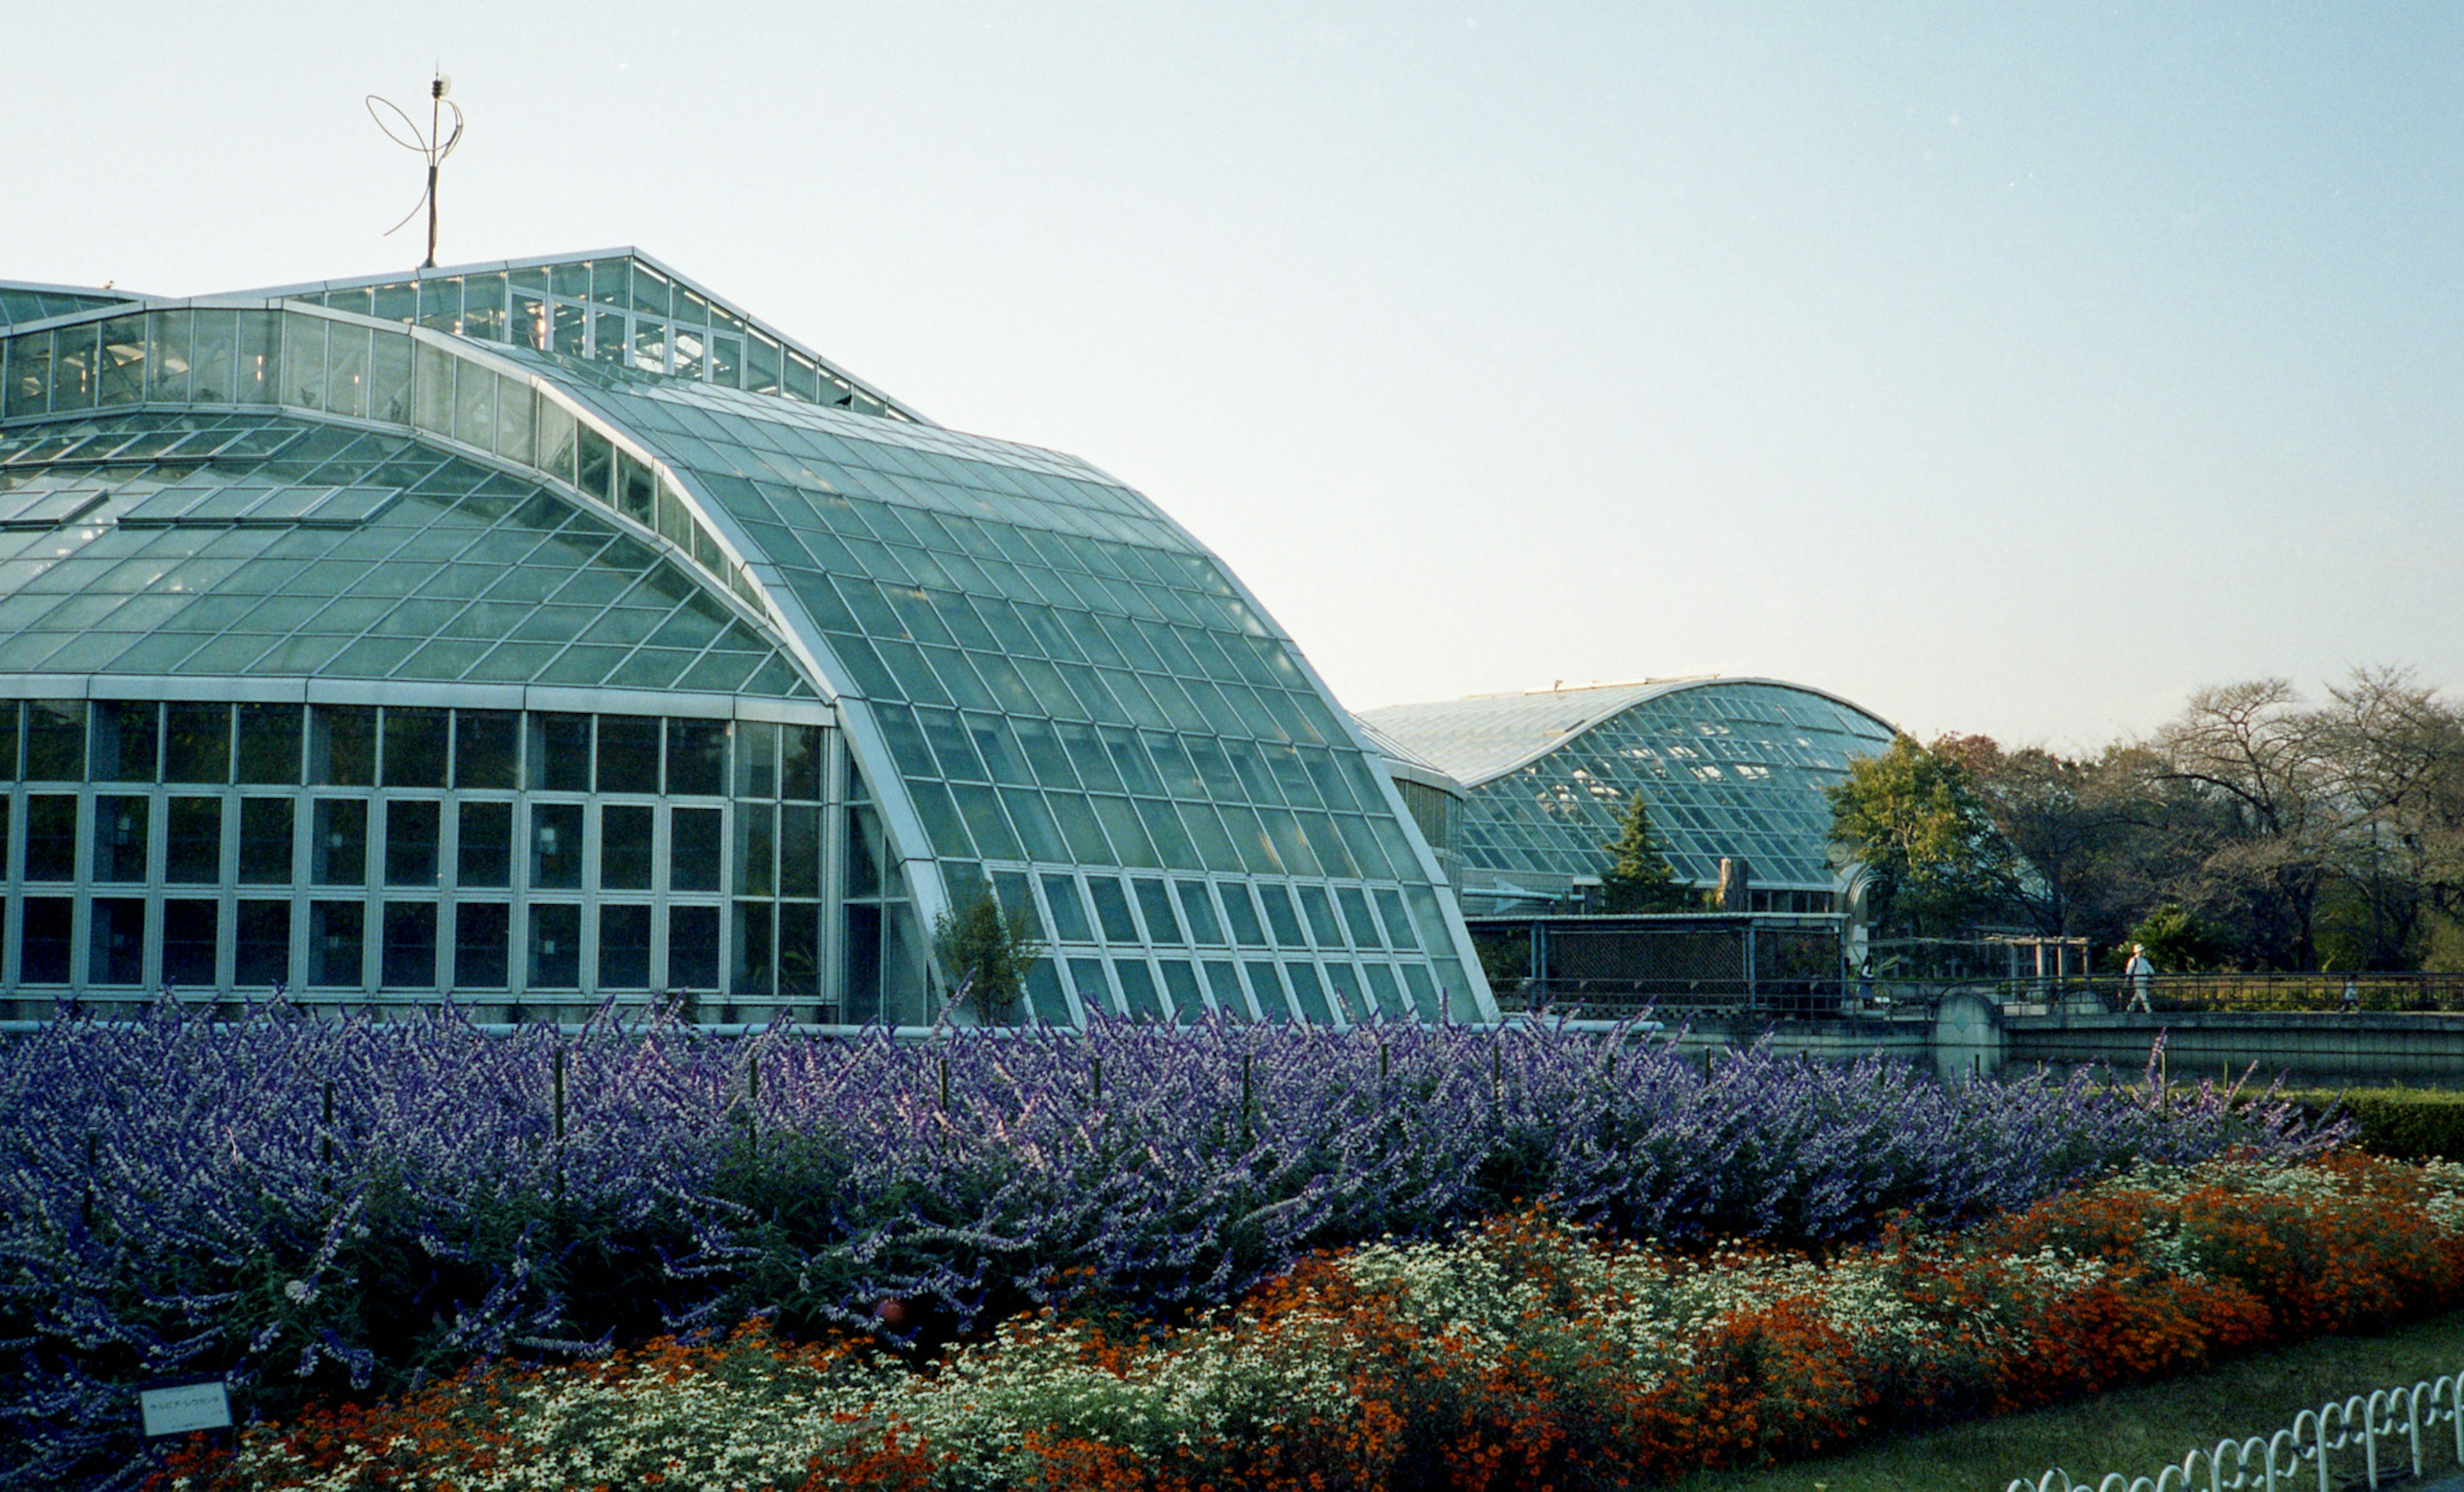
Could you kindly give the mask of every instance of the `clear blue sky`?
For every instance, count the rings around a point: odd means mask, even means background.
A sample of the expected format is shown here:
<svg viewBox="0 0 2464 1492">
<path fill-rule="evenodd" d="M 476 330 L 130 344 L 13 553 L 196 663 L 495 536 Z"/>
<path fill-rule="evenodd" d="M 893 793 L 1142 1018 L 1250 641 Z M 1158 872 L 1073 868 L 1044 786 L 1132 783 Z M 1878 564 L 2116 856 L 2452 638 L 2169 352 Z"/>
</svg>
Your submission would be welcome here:
<svg viewBox="0 0 2464 1492">
<path fill-rule="evenodd" d="M 416 198 L 418 165 L 368 123 L 362 94 L 415 100 L 440 58 L 472 120 L 443 190 L 449 262 L 637 243 L 953 427 L 1070 450 L 1139 487 L 1226 557 L 1354 707 L 1692 670 L 1773 675 L 1834 690 L 1908 727 L 2085 746 L 2160 724 L 2198 684 L 2281 673 L 2313 689 L 2355 665 L 2412 664 L 2426 683 L 2464 688 L 2464 7 L 1523 6 L 92 6 L 31 0 L 9 16 L 11 105 L 0 115 L 0 276 L 191 293 L 384 270 L 416 261 L 413 235 L 379 236 Z"/>
</svg>

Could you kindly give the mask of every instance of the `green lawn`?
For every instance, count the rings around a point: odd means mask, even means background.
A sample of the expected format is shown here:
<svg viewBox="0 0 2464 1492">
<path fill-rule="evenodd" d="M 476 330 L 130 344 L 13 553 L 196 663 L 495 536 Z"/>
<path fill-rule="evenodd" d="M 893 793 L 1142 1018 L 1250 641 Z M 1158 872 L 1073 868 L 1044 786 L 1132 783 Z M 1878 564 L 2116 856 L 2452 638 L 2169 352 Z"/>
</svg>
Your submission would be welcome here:
<svg viewBox="0 0 2464 1492">
<path fill-rule="evenodd" d="M 2033 1478 L 2057 1465 L 2090 1485 L 2109 1471 L 2147 1477 L 2198 1445 L 2288 1427 L 2299 1411 L 2354 1392 L 2428 1380 L 2464 1369 L 2464 1311 L 2372 1336 L 2330 1338 L 2245 1357 L 2197 1374 L 2118 1392 L 2080 1404 L 1898 1437 L 1869 1449 L 1771 1469 L 1701 1474 L 1681 1483 L 1682 1492 L 2003 1492 L 2012 1478 Z M 2433 1477 L 2455 1470 L 2433 1458 L 2425 1440 L 2425 1472 Z M 2360 1453 L 2335 1469 L 2360 1471 Z"/>
</svg>

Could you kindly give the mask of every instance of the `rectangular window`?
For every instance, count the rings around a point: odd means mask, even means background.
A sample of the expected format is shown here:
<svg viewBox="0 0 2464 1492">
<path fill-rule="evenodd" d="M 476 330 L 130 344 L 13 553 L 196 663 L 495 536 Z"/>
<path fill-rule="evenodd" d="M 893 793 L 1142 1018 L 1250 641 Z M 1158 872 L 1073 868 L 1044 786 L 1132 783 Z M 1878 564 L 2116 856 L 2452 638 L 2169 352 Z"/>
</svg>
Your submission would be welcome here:
<svg viewBox="0 0 2464 1492">
<path fill-rule="evenodd" d="M 653 865 L 652 841 L 653 808 L 648 805 L 609 805 L 601 808 L 599 886 L 603 889 L 650 889 Z"/>
<path fill-rule="evenodd" d="M 737 997 L 753 998 L 771 996 L 775 990 L 775 971 L 772 959 L 773 903 L 741 901 L 736 903 L 734 965 L 731 988 Z"/>
<path fill-rule="evenodd" d="M 535 803 L 530 806 L 531 827 L 531 884 L 534 888 L 577 889 L 582 885 L 583 854 L 583 804 L 574 803 Z"/>
<path fill-rule="evenodd" d="M 672 796 L 718 796 L 724 791 L 729 728 L 726 721 L 685 719 L 667 720 L 667 792 Z"/>
<path fill-rule="evenodd" d="M 820 726 L 788 725 L 781 728 L 781 797 L 794 801 L 818 801 L 823 798 L 823 780 L 825 759 L 824 732 Z"/>
<path fill-rule="evenodd" d="M 1181 907 L 1185 916 L 1192 941 L 1201 944 L 1218 944 L 1223 941 L 1205 883 L 1184 881 L 1176 884 Z"/>
<path fill-rule="evenodd" d="M 1311 885 L 1300 887 L 1297 893 L 1307 913 L 1310 929 L 1319 946 L 1327 948 L 1340 948 L 1345 946 L 1342 931 L 1336 920 L 1331 901 L 1325 888 Z"/>
<path fill-rule="evenodd" d="M 355 989 L 363 985 L 363 965 L 365 907 L 362 902 L 313 902 L 310 907 L 308 984 L 314 988 Z"/>
<path fill-rule="evenodd" d="M 510 886 L 513 803 L 483 801 L 459 804 L 458 886 L 501 888 Z"/>
<path fill-rule="evenodd" d="M 20 706 L 15 700 L 0 700 L 0 782 L 17 780 L 19 774 Z"/>
<path fill-rule="evenodd" d="M 1111 943 L 1134 945 L 1138 940 L 1127 898 L 1118 880 L 1111 876 L 1090 875 L 1088 879 L 1097 916 L 1105 940 Z"/>
<path fill-rule="evenodd" d="M 602 905 L 599 913 L 599 986 L 604 990 L 642 990 L 649 987 L 651 908 L 639 905 Z"/>
<path fill-rule="evenodd" d="M 236 777 L 243 784 L 296 785 L 301 781 L 302 709 L 297 705 L 270 704 L 244 704 L 238 707 Z"/>
<path fill-rule="evenodd" d="M 29 701 L 26 712 L 25 779 L 30 781 L 82 781 L 85 774 L 86 706 L 82 701 Z"/>
<path fill-rule="evenodd" d="M 818 805 L 788 804 L 780 808 L 780 895 L 793 897 L 816 897 L 821 894 L 822 808 Z"/>
<path fill-rule="evenodd" d="M 375 782 L 376 710 L 372 707 L 319 706 L 312 711 L 310 740 L 310 780 L 318 785 L 368 786 Z"/>
<path fill-rule="evenodd" d="M 510 909 L 503 903 L 465 903 L 457 904 L 455 915 L 456 932 L 453 982 L 456 989 L 499 990 L 509 987 Z"/>
<path fill-rule="evenodd" d="M 1338 889 L 1337 894 L 1345 921 L 1352 933 L 1353 945 L 1359 948 L 1373 950 L 1383 947 L 1375 924 L 1371 914 L 1367 897 L 1360 889 L 1348 887 Z"/>
<path fill-rule="evenodd" d="M 367 801 L 356 799 L 321 799 L 315 801 L 311 852 L 311 877 L 316 884 L 356 886 L 366 882 Z"/>
<path fill-rule="evenodd" d="M 515 712 L 458 711 L 455 714 L 454 783 L 459 789 L 510 790 L 519 786 L 519 714 Z"/>
<path fill-rule="evenodd" d="M 1183 940 L 1167 885 L 1164 881 L 1140 878 L 1133 881 L 1138 899 L 1139 909 L 1144 917 L 1151 940 L 1159 943 L 1179 943 Z"/>
<path fill-rule="evenodd" d="M 240 803 L 239 880 L 243 885 L 285 885 L 294 880 L 294 801 L 287 798 L 244 798 Z"/>
<path fill-rule="evenodd" d="M 820 908 L 817 903 L 781 903 L 780 911 L 778 971 L 781 996 L 810 998 L 820 993 Z"/>
<path fill-rule="evenodd" d="M 385 787 L 444 788 L 447 780 L 450 717 L 446 710 L 389 706 L 385 711 L 383 777 Z"/>
<path fill-rule="evenodd" d="M 91 902 L 91 934 L 87 976 L 90 983 L 111 985 L 138 985 L 143 983 L 145 902 L 139 898 L 97 898 Z"/>
<path fill-rule="evenodd" d="M 660 721 L 653 718 L 607 715 L 598 718 L 598 792 L 651 795 L 659 792 Z"/>
<path fill-rule="evenodd" d="M 174 703 L 166 705 L 164 751 L 164 779 L 170 782 L 221 784 L 230 781 L 231 757 L 231 708 L 229 704 Z"/>
<path fill-rule="evenodd" d="M 214 884 L 222 879 L 222 842 L 223 800 L 211 797 L 170 797 L 166 801 L 166 883 L 190 885 Z"/>
<path fill-rule="evenodd" d="M 30 882 L 70 882 L 77 878 L 78 799 L 72 795 L 36 795 L 28 796 L 24 876 Z"/>
<path fill-rule="evenodd" d="M 670 910 L 667 986 L 671 991 L 714 990 L 717 988 L 719 942 L 718 909 L 715 907 L 674 907 Z"/>
<path fill-rule="evenodd" d="M 161 707 L 154 703 L 97 702 L 93 707 L 90 779 L 107 782 L 151 782 L 157 779 Z"/>
<path fill-rule="evenodd" d="M 219 903 L 209 900 L 171 899 L 165 901 L 162 980 L 165 988 L 214 989 L 218 983 Z"/>
<path fill-rule="evenodd" d="M 531 903 L 530 908 L 530 986 L 534 989 L 582 989 L 582 908 L 555 903 Z"/>
<path fill-rule="evenodd" d="M 846 925 L 845 950 L 846 994 L 840 1019 L 852 1023 L 867 1022 L 878 1017 L 880 1002 L 880 946 L 882 912 L 878 906 L 848 904 L 844 907 Z"/>
<path fill-rule="evenodd" d="M 269 987 L 289 980 L 292 906 L 288 901 L 242 901 L 237 904 L 234 983 L 244 987 Z"/>
<path fill-rule="evenodd" d="M 74 900 L 66 897 L 29 897 L 24 900 L 20 973 L 22 984 L 65 984 L 70 981 L 73 945 Z"/>
<path fill-rule="evenodd" d="M 1043 878 L 1056 940 L 1064 942 L 1092 942 L 1093 934 L 1074 876 L 1063 873 L 1047 873 Z"/>
<path fill-rule="evenodd" d="M 384 906 L 381 987 L 387 990 L 410 992 L 434 990 L 436 984 L 437 908 L 431 903 L 387 903 Z"/>
<path fill-rule="evenodd" d="M 438 883 L 441 803 L 431 801 L 394 801 L 387 803 L 385 817 L 385 885 L 407 887 L 433 887 Z"/>
<path fill-rule="evenodd" d="M 721 812 L 717 809 L 678 808 L 671 810 L 671 853 L 669 889 L 673 891 L 714 891 L 718 889 L 721 853 Z"/>
<path fill-rule="evenodd" d="M 1250 889 L 1244 883 L 1225 882 L 1218 886 L 1234 944 L 1250 947 L 1263 946 L 1267 941 Z"/>
<path fill-rule="evenodd" d="M 565 792 L 586 792 L 590 790 L 591 717 L 587 715 L 535 713 L 529 716 L 529 786 L 535 790 Z"/>
<path fill-rule="evenodd" d="M 736 795 L 747 798 L 771 798 L 777 795 L 779 726 L 766 722 L 744 722 L 738 727 L 737 741 Z"/>
<path fill-rule="evenodd" d="M 100 796 L 95 800 L 96 834 L 93 877 L 98 882 L 142 883 L 148 877 L 149 800 L 139 797 Z"/>
<path fill-rule="evenodd" d="M 1123 1013 L 1111 992 L 1102 960 L 1097 958 L 1072 958 L 1067 961 L 1072 982 L 1082 1004 L 1090 1012 L 1117 1015 Z"/>
<path fill-rule="evenodd" d="M 1306 947 L 1299 921 L 1287 888 L 1278 884 L 1264 884 L 1255 888 L 1263 902 L 1277 943 L 1286 947 Z"/>
<path fill-rule="evenodd" d="M 769 803 L 738 803 L 736 808 L 735 890 L 743 895 L 774 895 L 776 888 L 774 868 L 776 807 Z"/>
</svg>

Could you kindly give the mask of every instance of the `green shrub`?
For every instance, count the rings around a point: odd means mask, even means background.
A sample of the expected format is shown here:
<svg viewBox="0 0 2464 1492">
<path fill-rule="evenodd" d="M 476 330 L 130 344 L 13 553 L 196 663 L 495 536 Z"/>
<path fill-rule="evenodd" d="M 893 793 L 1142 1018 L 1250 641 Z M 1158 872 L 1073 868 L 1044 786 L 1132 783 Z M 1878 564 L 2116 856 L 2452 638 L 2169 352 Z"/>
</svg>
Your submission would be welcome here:
<svg viewBox="0 0 2464 1492">
<path fill-rule="evenodd" d="M 2437 1159 L 2464 1162 L 2464 1092 L 2406 1087 L 2342 1090 L 2311 1090 L 2290 1095 L 2317 1119 L 2335 1108 L 2356 1120 L 2355 1145 L 2373 1154 L 2408 1161 Z"/>
</svg>

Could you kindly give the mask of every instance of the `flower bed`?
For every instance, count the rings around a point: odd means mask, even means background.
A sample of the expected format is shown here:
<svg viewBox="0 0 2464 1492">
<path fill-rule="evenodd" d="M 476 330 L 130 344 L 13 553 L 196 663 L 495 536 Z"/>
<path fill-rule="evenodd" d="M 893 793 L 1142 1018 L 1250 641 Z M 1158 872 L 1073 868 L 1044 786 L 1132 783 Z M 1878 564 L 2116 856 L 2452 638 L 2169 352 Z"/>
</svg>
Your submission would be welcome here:
<svg viewBox="0 0 2464 1492">
<path fill-rule="evenodd" d="M 1548 1029 L 1103 1026 L 1093 1031 L 955 1034 L 925 1043 L 706 1039 L 673 1027 L 489 1037 L 450 1017 L 391 1025 L 260 1016 L 219 1027 L 163 1009 L 127 1026 L 66 1022 L 0 1049 L 0 1128 L 13 1150 L 0 1186 L 0 1481 L 106 1486 L 137 1480 L 135 1384 L 153 1377 L 219 1372 L 252 1412 L 279 1417 L 315 1393 L 399 1393 L 502 1353 L 579 1356 L 765 1316 L 793 1337 L 846 1327 L 937 1346 L 1032 1306 L 1108 1301 L 1169 1322 L 1220 1307 L 1310 1252 L 1384 1237 L 1429 1240 L 1546 1196 L 1565 1218 L 1614 1236 L 1818 1244 L 1867 1237 L 1895 1211 L 1947 1224 L 1988 1218 L 2138 1159 L 2192 1160 L 2245 1143 L 2285 1156 L 2324 1143 L 2284 1106 L 2235 1106 L 2211 1087 L 2097 1088 L 2083 1078 L 1944 1086 L 1893 1063 L 1824 1066 L 1752 1050 L 1703 1068 L 1658 1043 Z"/>
<path fill-rule="evenodd" d="M 247 1434 L 234 1460 L 191 1453 L 165 1484 L 176 1492 L 257 1488 L 805 1487 L 951 1488 L 1584 1488 L 1655 1484 L 1705 1465 L 1799 1456 L 1900 1423 L 2042 1403 L 2190 1366 L 2254 1344 L 2359 1327 L 2464 1301 L 2464 1166 L 2411 1167 L 2347 1154 L 2298 1165 L 2236 1160 L 2135 1171 L 1959 1234 L 1905 1231 L 1821 1257 L 1756 1246 L 1696 1254 L 1625 1243 L 1533 1212 L 1485 1222 L 1445 1241 L 1382 1241 L 1315 1258 L 1216 1318 L 1173 1330 L 1124 1329 L 1051 1312 L 1025 1317 L 916 1372 L 847 1338 L 788 1348 L 757 1326 L 696 1348 L 669 1342 L 593 1366 L 480 1371 L 377 1410 L 324 1410 Z"/>
</svg>

